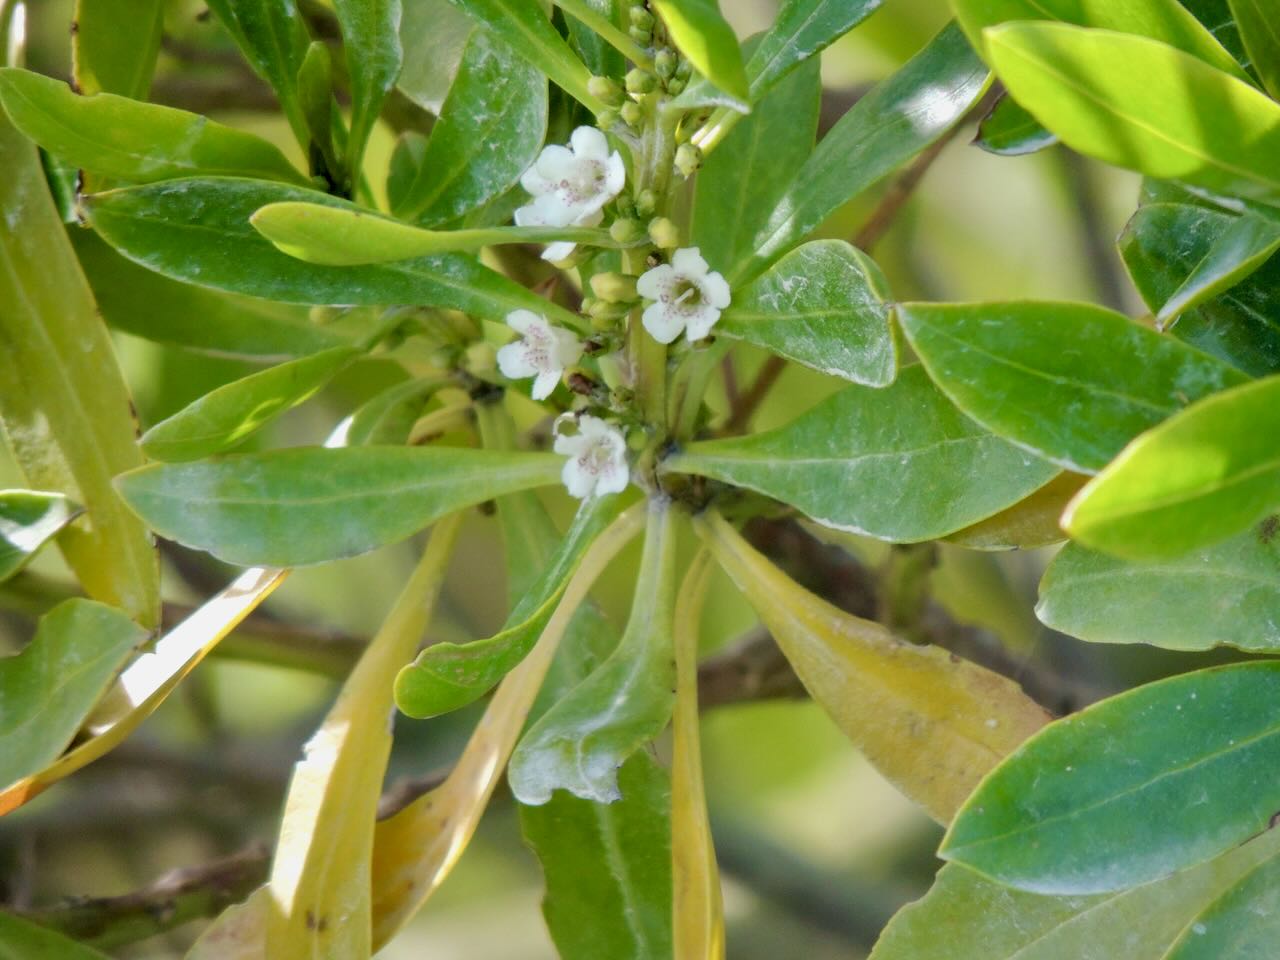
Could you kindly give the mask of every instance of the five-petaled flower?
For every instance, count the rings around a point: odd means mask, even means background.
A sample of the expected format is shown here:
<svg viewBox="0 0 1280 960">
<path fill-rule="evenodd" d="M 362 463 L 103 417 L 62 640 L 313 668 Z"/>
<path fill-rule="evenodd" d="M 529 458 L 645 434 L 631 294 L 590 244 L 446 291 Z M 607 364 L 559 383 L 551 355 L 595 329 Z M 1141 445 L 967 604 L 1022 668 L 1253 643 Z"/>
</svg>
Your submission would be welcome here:
<svg viewBox="0 0 1280 960">
<path fill-rule="evenodd" d="M 598 417 L 582 414 L 576 418 L 578 432 L 571 436 L 559 434 L 560 422 L 573 417 L 566 414 L 557 421 L 554 451 L 569 458 L 562 471 L 562 479 L 570 494 L 579 498 L 621 492 L 626 488 L 629 480 L 626 442 L 621 430 Z"/>
<path fill-rule="evenodd" d="M 507 314 L 506 323 L 519 334 L 520 338 L 500 348 L 495 356 L 502 374 L 510 380 L 535 377 L 531 393 L 533 399 L 542 400 L 549 396 L 559 382 L 566 367 L 576 363 L 583 354 L 583 345 L 572 333 L 552 325 L 541 315 L 522 309 Z"/>
<path fill-rule="evenodd" d="M 637 291 L 644 299 L 655 301 L 644 310 L 642 321 L 646 330 L 660 343 L 671 344 L 684 330 L 691 341 L 706 337 L 720 317 L 721 310 L 729 306 L 731 298 L 729 285 L 720 273 L 710 271 L 698 247 L 676 250 L 670 264 L 662 264 L 645 272 L 637 281 Z"/>
<path fill-rule="evenodd" d="M 625 166 L 618 151 L 610 152 L 606 136 L 596 128 L 583 126 L 572 132 L 570 146 L 550 145 L 544 148 L 532 167 L 521 177 L 521 184 L 534 198 L 533 202 L 517 209 L 514 214 L 515 224 L 522 226 L 598 226 L 603 218 L 603 207 L 621 192 L 625 184 Z M 572 253 L 576 245 L 570 241 L 548 244 L 542 258 L 551 261 L 563 260 Z"/>
</svg>

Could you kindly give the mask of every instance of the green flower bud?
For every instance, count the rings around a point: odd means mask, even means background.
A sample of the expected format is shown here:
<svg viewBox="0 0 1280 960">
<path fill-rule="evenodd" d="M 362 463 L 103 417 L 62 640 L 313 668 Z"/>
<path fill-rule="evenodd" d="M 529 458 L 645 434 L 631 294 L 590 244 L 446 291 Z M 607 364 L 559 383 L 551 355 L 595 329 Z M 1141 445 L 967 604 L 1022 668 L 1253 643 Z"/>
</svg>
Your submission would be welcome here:
<svg viewBox="0 0 1280 960">
<path fill-rule="evenodd" d="M 620 106 L 624 100 L 623 94 L 617 83 L 607 77 L 599 76 L 593 76 L 588 80 L 587 89 L 590 94 L 610 106 Z"/>
<path fill-rule="evenodd" d="M 651 12 L 641 4 L 636 4 L 629 9 L 629 17 L 631 25 L 638 28 L 646 30 L 651 30 L 655 23 L 655 19 Z"/>
<path fill-rule="evenodd" d="M 628 33 L 632 40 L 643 46 L 647 47 L 652 42 L 652 33 L 651 29 L 646 29 L 633 26 L 629 28 Z"/>
<path fill-rule="evenodd" d="M 678 77 L 674 77 L 667 82 L 666 87 L 668 93 L 674 96 L 679 94 L 685 90 L 687 81 Z"/>
<path fill-rule="evenodd" d="M 590 286 L 594 294 L 599 300 L 614 303 L 634 301 L 637 297 L 635 278 L 614 272 L 607 272 L 593 275 L 590 280 Z"/>
<path fill-rule="evenodd" d="M 686 179 L 692 176 L 700 167 L 702 163 L 702 151 L 692 143 L 683 143 L 677 149 L 675 157 L 675 166 Z"/>
<path fill-rule="evenodd" d="M 669 80 L 674 76 L 679 63 L 679 59 L 675 52 L 666 47 L 658 52 L 655 58 L 655 73 L 664 80 Z"/>
<path fill-rule="evenodd" d="M 613 240 L 620 244 L 629 244 L 637 240 L 643 234 L 640 225 L 635 219 L 628 217 L 617 219 L 611 224 L 609 232 Z"/>
<path fill-rule="evenodd" d="M 642 95 L 652 92 L 656 86 L 656 81 L 653 75 L 638 67 L 629 71 L 625 77 L 625 87 L 628 93 L 636 95 Z"/>
<path fill-rule="evenodd" d="M 635 196 L 635 205 L 637 213 L 641 216 L 650 216 L 656 210 L 657 202 L 655 194 L 649 189 L 645 189 Z"/>
<path fill-rule="evenodd" d="M 597 115 L 597 126 L 603 131 L 608 131 L 622 122 L 621 116 L 618 110 L 611 108 L 606 108 Z"/>
<path fill-rule="evenodd" d="M 634 102 L 628 102 L 623 105 L 620 111 L 621 119 L 629 126 L 633 128 L 639 128 L 643 125 L 645 117 L 645 113 L 642 107 L 638 104 Z"/>
<path fill-rule="evenodd" d="M 648 233 L 652 242 L 661 249 L 676 249 L 680 244 L 679 230 L 673 221 L 665 217 L 659 217 L 651 221 L 648 226 Z"/>
</svg>

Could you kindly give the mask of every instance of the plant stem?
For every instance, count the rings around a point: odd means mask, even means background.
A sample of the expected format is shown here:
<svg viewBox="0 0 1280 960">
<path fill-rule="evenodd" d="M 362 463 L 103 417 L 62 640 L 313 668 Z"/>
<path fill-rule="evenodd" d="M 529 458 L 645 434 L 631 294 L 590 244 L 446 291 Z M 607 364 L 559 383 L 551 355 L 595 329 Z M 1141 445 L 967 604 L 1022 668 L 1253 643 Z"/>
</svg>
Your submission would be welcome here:
<svg viewBox="0 0 1280 960">
<path fill-rule="evenodd" d="M 654 61 L 647 51 L 641 47 L 625 32 L 609 19 L 595 10 L 586 0 L 556 0 L 557 4 L 566 13 L 578 20 L 611 45 L 630 61 L 647 71 L 653 71 Z"/>
</svg>

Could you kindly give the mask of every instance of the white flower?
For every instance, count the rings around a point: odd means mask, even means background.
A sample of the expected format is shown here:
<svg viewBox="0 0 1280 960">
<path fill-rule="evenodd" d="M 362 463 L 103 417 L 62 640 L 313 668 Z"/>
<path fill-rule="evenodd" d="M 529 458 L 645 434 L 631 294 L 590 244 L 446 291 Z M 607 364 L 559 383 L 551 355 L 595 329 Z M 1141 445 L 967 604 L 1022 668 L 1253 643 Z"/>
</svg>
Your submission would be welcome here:
<svg viewBox="0 0 1280 960">
<path fill-rule="evenodd" d="M 521 178 L 521 186 L 534 197 L 533 202 L 516 210 L 514 216 L 517 226 L 598 226 L 603 218 L 603 207 L 621 192 L 625 184 L 625 167 L 618 151 L 610 153 L 606 136 L 596 128 L 584 126 L 576 129 L 571 136 L 570 146 L 550 145 L 544 148 L 535 163 Z M 553 261 L 566 259 L 577 245 L 568 241 L 549 244 L 542 259 Z"/>
<path fill-rule="evenodd" d="M 578 433 L 571 436 L 559 435 L 560 420 L 556 425 L 555 452 L 569 457 L 562 471 L 562 479 L 570 494 L 579 498 L 620 492 L 626 489 L 629 479 L 625 438 L 620 430 L 596 417 L 584 414 L 577 418 Z"/>
<path fill-rule="evenodd" d="M 637 292 L 646 299 L 655 301 L 645 309 L 642 319 L 645 329 L 660 343 L 671 344 L 684 330 L 691 341 L 706 337 L 720 317 L 721 310 L 729 306 L 731 298 L 728 284 L 719 272 L 710 272 L 697 247 L 676 250 L 670 264 L 663 264 L 647 271 L 637 280 Z"/>
<path fill-rule="evenodd" d="M 535 400 L 542 400 L 551 394 L 560 380 L 565 368 L 577 362 L 583 352 L 583 345 L 571 332 L 552 326 L 544 317 L 530 311 L 521 309 L 508 313 L 506 323 L 521 337 L 497 350 L 496 360 L 503 375 L 511 380 L 535 377 L 531 393 Z"/>
</svg>

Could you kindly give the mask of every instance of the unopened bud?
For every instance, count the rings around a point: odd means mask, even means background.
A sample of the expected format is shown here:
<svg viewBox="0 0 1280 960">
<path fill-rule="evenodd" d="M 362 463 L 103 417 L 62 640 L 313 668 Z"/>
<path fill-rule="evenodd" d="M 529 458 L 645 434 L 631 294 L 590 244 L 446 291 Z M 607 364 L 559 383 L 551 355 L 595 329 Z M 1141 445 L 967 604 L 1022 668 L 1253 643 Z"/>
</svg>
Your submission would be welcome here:
<svg viewBox="0 0 1280 960">
<path fill-rule="evenodd" d="M 657 217 L 648 224 L 648 233 L 652 242 L 661 249 L 673 249 L 679 246 L 680 240 L 678 227 L 667 217 Z"/>
<path fill-rule="evenodd" d="M 622 122 L 620 112 L 615 109 L 608 107 L 597 114 L 597 127 L 603 131 L 609 131 Z"/>
<path fill-rule="evenodd" d="M 666 86 L 668 93 L 674 96 L 683 92 L 686 87 L 686 80 L 678 77 L 674 77 L 667 81 Z"/>
<path fill-rule="evenodd" d="M 607 272 L 593 275 L 589 282 L 593 292 L 599 300 L 613 303 L 634 301 L 637 295 L 635 278 L 615 272 Z"/>
<path fill-rule="evenodd" d="M 642 232 L 639 222 L 629 217 L 625 217 L 614 221 L 609 228 L 611 239 L 620 244 L 629 244 L 640 238 Z"/>
<path fill-rule="evenodd" d="M 628 93 L 635 95 L 642 95 L 652 92 L 656 86 L 656 81 L 653 75 L 647 71 L 637 67 L 629 71 L 625 77 L 625 87 Z"/>
<path fill-rule="evenodd" d="M 683 143 L 677 148 L 675 156 L 675 166 L 686 179 L 692 176 L 700 167 L 702 163 L 702 151 L 692 143 Z"/>
<path fill-rule="evenodd" d="M 655 23 L 655 19 L 650 11 L 640 4 L 636 4 L 629 9 L 629 19 L 632 26 L 647 30 L 651 30 Z"/>
<path fill-rule="evenodd" d="M 628 102 L 623 105 L 620 111 L 621 118 L 628 126 L 638 129 L 643 125 L 645 116 L 644 110 L 636 102 Z"/>
<path fill-rule="evenodd" d="M 620 106 L 624 99 L 623 93 L 616 82 L 606 77 L 600 76 L 592 76 L 587 82 L 587 89 L 590 94 L 610 106 Z"/>
<path fill-rule="evenodd" d="M 655 72 L 661 79 L 668 80 L 674 76 L 680 60 L 670 48 L 664 48 L 656 54 L 654 61 Z"/>
<path fill-rule="evenodd" d="M 632 40 L 643 46 L 648 46 L 652 40 L 652 30 L 633 26 L 629 28 L 628 33 Z"/>
<path fill-rule="evenodd" d="M 657 204 L 656 197 L 653 191 L 649 189 L 644 189 L 637 194 L 635 198 L 635 205 L 637 213 L 643 217 L 651 216 L 656 209 Z"/>
</svg>

